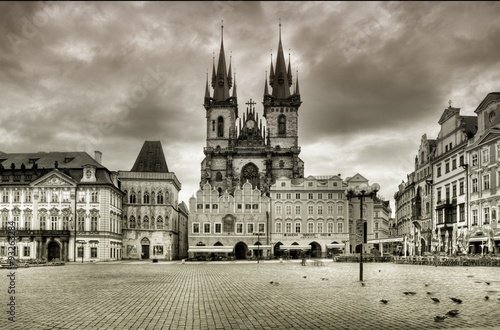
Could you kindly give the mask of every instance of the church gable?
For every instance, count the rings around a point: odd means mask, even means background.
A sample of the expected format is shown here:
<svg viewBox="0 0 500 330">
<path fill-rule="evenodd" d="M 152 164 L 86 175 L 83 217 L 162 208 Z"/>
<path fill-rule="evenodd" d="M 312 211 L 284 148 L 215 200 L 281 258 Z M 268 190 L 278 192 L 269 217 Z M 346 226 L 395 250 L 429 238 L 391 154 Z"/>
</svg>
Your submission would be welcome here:
<svg viewBox="0 0 500 330">
<path fill-rule="evenodd" d="M 461 108 L 454 108 L 450 106 L 446 109 L 445 109 L 441 117 L 438 122 L 441 125 L 449 119 L 454 116 L 459 115 L 460 109 Z"/>
</svg>

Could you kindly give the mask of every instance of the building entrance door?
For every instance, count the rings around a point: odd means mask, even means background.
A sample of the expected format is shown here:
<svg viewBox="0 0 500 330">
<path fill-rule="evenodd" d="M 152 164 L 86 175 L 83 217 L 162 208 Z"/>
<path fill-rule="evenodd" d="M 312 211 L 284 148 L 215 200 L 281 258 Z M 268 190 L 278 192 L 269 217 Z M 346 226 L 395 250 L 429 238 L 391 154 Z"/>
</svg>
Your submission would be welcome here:
<svg viewBox="0 0 500 330">
<path fill-rule="evenodd" d="M 48 244 L 48 261 L 52 261 L 55 259 L 61 259 L 60 251 L 60 247 L 58 243 L 53 241 Z"/>
<path fill-rule="evenodd" d="M 149 245 L 142 245 L 142 251 L 141 258 L 144 259 L 149 259 Z"/>
</svg>

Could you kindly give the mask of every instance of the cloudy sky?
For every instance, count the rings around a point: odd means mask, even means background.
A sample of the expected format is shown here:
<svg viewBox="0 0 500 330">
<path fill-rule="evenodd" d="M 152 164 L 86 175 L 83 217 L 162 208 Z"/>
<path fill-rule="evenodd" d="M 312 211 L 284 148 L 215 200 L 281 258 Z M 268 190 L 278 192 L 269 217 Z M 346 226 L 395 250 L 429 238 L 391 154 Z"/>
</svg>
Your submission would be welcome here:
<svg viewBox="0 0 500 330">
<path fill-rule="evenodd" d="M 0 152 L 73 151 L 103 151 L 103 164 L 111 170 L 130 170 L 145 140 L 158 140 L 162 142 L 170 172 L 174 171 L 182 184 L 180 199 L 186 202 L 198 189 L 205 136 L 205 111 L 202 107 L 207 70 L 211 71 L 213 53 L 220 49 L 220 21 L 224 19 L 224 42 L 227 60 L 232 53 L 232 66 L 236 73 L 240 114 L 249 98 L 257 101 L 257 111 L 261 115 L 265 73 L 269 68 L 271 52 L 276 56 L 279 20 L 282 24 L 282 42 L 286 53 L 290 52 L 293 72 L 298 70 L 302 104 L 299 113 L 299 142 L 306 175 L 341 174 L 344 178 L 359 173 L 382 186 L 381 195 L 392 200 L 398 184 L 411 172 L 421 137 L 436 138 L 439 131 L 438 121 L 449 100 L 465 115 L 471 115 L 487 93 L 500 90 L 500 3 L 496 2 L 354 2 L 214 2 L 116 2 L 82 3 L 64 2 L 0 3 Z"/>
</svg>

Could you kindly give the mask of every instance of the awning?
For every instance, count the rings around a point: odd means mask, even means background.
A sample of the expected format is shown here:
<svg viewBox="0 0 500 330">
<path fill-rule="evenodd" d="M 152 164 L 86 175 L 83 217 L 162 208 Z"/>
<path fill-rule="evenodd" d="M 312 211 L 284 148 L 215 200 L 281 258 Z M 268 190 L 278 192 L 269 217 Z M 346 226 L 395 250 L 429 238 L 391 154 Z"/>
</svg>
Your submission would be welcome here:
<svg viewBox="0 0 500 330">
<path fill-rule="evenodd" d="M 326 248 L 329 249 L 335 248 L 340 249 L 345 248 L 345 244 L 326 244 Z"/>
<path fill-rule="evenodd" d="M 469 240 L 469 242 L 476 242 L 487 241 L 488 238 L 483 236 L 484 237 L 471 237 Z"/>
<path fill-rule="evenodd" d="M 402 242 L 404 241 L 404 238 L 402 237 L 392 237 L 391 238 L 387 238 L 368 240 L 367 243 L 375 244 L 382 243 Z"/>
<path fill-rule="evenodd" d="M 233 247 L 223 246 L 190 246 L 188 250 L 188 252 L 195 253 L 228 253 L 233 252 Z"/>
<path fill-rule="evenodd" d="M 311 246 L 309 245 L 302 246 L 300 245 L 280 245 L 279 248 L 281 250 L 310 250 L 311 248 Z"/>
<path fill-rule="evenodd" d="M 265 250 L 271 250 L 272 248 L 272 246 L 270 245 L 249 245 L 248 248 L 250 250 L 258 250 L 256 249 Z"/>
</svg>

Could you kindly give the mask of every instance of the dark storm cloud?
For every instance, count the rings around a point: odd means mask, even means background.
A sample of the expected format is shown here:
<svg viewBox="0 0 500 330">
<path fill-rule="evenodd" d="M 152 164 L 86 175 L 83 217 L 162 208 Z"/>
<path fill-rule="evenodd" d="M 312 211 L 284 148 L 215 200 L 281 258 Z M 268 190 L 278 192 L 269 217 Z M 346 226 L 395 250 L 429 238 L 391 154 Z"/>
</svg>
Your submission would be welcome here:
<svg viewBox="0 0 500 330">
<path fill-rule="evenodd" d="M 290 55 L 294 80 L 298 69 L 302 104 L 300 109 L 299 138 L 306 175 L 341 173 L 344 178 L 358 172 L 383 186 L 383 195 L 391 198 L 400 181 L 412 170 L 414 156 L 423 133 L 434 139 L 439 127 L 437 122 L 449 99 L 469 115 L 486 94 L 498 88 L 500 77 L 498 3 L 432 2 L 215 2 L 88 2 L 84 3 L 58 2 L 0 3 L 0 87 L 3 92 L 0 111 L 1 131 L 4 136 L 0 150 L 7 152 L 66 150 L 102 150 L 104 164 L 113 170 L 130 170 L 144 141 L 157 139 L 162 142 L 169 167 L 182 181 L 184 201 L 198 188 L 205 136 L 205 110 L 202 106 L 207 72 L 211 75 L 213 52 L 218 60 L 223 19 L 226 57 L 236 75 L 240 116 L 250 98 L 257 102 L 256 110 L 261 116 L 265 74 L 269 69 L 271 53 L 276 60 L 280 18 L 283 46 L 286 59 Z"/>
</svg>

